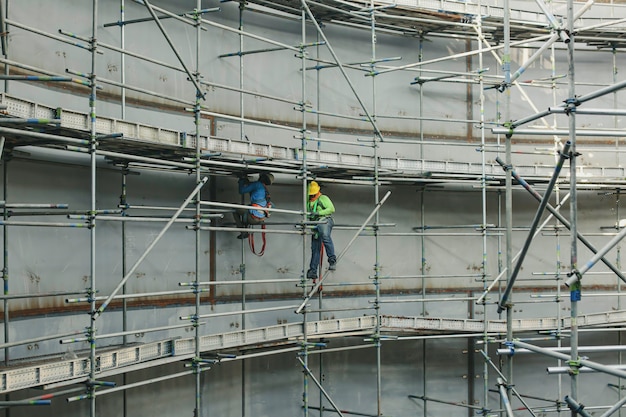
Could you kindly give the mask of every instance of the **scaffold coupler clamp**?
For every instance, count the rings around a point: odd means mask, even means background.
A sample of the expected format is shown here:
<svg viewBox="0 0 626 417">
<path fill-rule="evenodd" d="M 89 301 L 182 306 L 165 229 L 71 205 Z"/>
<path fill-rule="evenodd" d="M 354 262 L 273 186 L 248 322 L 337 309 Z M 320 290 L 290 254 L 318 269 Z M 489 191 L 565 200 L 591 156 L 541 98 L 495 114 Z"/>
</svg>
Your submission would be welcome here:
<svg viewBox="0 0 626 417">
<path fill-rule="evenodd" d="M 510 164 L 506 164 L 499 156 L 497 157 L 496 158 L 496 162 L 502 167 L 505 172 L 511 171 L 513 168 L 514 167 Z"/>
<path fill-rule="evenodd" d="M 570 278 L 575 276 L 576 278 L 575 282 L 572 282 L 575 280 L 570 279 L 565 282 L 566 285 L 569 286 L 576 282 L 580 282 L 582 278 L 582 273 L 581 275 L 580 271 L 576 268 L 572 269 L 568 274 L 567 272 L 567 277 Z M 569 285 L 568 283 L 569 281 Z"/>
<path fill-rule="evenodd" d="M 565 105 L 566 103 L 565 110 L 565 114 L 568 115 L 575 112 L 577 107 L 577 106 L 581 104 L 577 96 L 573 96 L 575 97 L 564 100 Z"/>
<path fill-rule="evenodd" d="M 504 303 L 500 302 L 498 304 L 497 312 L 500 313 L 506 309 L 510 309 L 513 305 L 511 301 L 504 300 L 506 301 Z"/>
<path fill-rule="evenodd" d="M 507 391 L 514 387 L 514 384 L 510 384 L 506 381 L 500 378 L 497 378 L 497 381 L 496 386 L 499 387 L 503 387 L 508 390 Z"/>
<path fill-rule="evenodd" d="M 576 359 L 578 360 L 570 360 L 566 362 L 567 364 L 570 368 L 568 372 L 569 375 L 577 375 L 580 373 L 580 369 L 582 366 L 580 359 Z"/>
<path fill-rule="evenodd" d="M 498 85 L 495 86 L 498 92 L 502 93 L 503 92 L 508 88 L 510 87 L 510 83 L 508 83 L 505 81 L 504 81 Z"/>
<path fill-rule="evenodd" d="M 572 398 L 568 396 L 565 396 L 565 401 L 567 404 L 569 409 L 574 412 L 584 417 L 590 417 L 590 414 L 588 412 L 584 411 L 584 407 L 585 407 L 582 403 L 578 403 L 577 401 Z"/>
<path fill-rule="evenodd" d="M 514 356 L 515 352 L 515 346 L 513 342 L 511 341 L 505 341 L 504 344 L 505 347 L 509 349 L 509 356 Z"/>
</svg>

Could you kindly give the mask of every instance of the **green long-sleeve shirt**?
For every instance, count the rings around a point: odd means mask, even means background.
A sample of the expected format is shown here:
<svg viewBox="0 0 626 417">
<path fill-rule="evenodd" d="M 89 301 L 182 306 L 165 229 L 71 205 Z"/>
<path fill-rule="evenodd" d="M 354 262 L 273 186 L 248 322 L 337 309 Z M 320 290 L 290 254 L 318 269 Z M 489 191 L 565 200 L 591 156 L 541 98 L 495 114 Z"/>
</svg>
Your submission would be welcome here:
<svg viewBox="0 0 626 417">
<path fill-rule="evenodd" d="M 317 218 L 331 216 L 335 212 L 335 208 L 330 198 L 322 193 L 316 200 L 308 202 L 308 213 L 316 213 L 310 217 L 315 217 Z"/>
</svg>

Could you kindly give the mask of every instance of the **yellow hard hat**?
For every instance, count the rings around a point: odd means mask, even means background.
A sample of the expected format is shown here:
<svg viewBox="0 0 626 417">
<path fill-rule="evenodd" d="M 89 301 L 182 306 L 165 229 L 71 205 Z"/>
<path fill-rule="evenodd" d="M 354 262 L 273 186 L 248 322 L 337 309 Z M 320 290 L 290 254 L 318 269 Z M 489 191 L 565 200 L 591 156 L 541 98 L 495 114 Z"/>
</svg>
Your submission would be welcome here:
<svg viewBox="0 0 626 417">
<path fill-rule="evenodd" d="M 313 195 L 317 194 L 320 190 L 320 187 L 318 183 L 314 181 L 313 181 L 309 183 L 308 190 L 308 195 Z"/>
</svg>

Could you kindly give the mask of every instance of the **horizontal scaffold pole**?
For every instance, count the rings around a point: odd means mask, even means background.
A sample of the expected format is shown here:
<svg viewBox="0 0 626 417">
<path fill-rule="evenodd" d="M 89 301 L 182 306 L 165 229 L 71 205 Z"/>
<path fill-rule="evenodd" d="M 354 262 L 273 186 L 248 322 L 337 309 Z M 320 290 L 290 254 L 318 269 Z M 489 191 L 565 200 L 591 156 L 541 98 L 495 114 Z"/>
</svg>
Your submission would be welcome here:
<svg viewBox="0 0 626 417">
<path fill-rule="evenodd" d="M 50 34 L 50 33 L 42 31 L 38 29 L 24 25 L 14 20 L 6 19 L 7 24 L 30 32 L 62 42 L 83 49 L 90 50 L 90 46 L 86 45 L 78 44 L 74 41 L 70 41 L 62 37 Z"/>
<path fill-rule="evenodd" d="M 412 395 L 408 395 L 409 398 L 420 399 L 420 400 L 433 402 L 450 405 L 466 408 L 477 410 L 483 410 L 483 407 L 464 403 L 437 399 L 431 397 L 418 395 Z"/>
<path fill-rule="evenodd" d="M 151 18 L 146 18 L 130 19 L 122 21 L 113 22 L 104 24 L 103 27 L 122 26 L 136 23 L 140 23 L 145 22 L 152 21 L 155 19 Z M 180 17 L 184 17 L 191 14 L 206 13 L 220 11 L 220 8 L 212 8 L 208 9 L 196 10 L 177 14 L 176 16 Z M 173 18 L 173 16 L 167 15 L 162 16 L 157 17 L 162 20 L 164 19 Z"/>
<path fill-rule="evenodd" d="M 300 235 L 304 234 L 304 231 L 287 230 L 279 229 L 281 230 L 269 229 L 240 228 L 232 227 L 210 226 L 199 226 L 198 230 L 210 231 L 233 232 L 259 233 L 266 234 L 296 234 Z"/>
<path fill-rule="evenodd" d="M 18 400 L 14 401 L 0 401 L 0 407 L 15 406 L 34 406 L 47 405 L 51 405 L 51 400 L 25 400 L 21 401 Z"/>
<path fill-rule="evenodd" d="M 570 110 L 575 111 L 575 107 L 586 102 L 624 88 L 626 85 L 626 81 L 622 81 L 587 94 L 583 96 L 577 97 L 571 102 L 564 103 L 557 107 Z M 551 113 L 548 111 L 544 111 L 511 123 L 511 128 L 514 129 L 520 125 L 539 119 Z M 580 131 L 577 130 L 577 135 L 586 135 Z M 518 130 L 513 132 L 517 134 L 522 134 Z M 523 134 L 525 134 L 529 134 L 525 129 Z M 621 135 L 623 137 L 623 131 Z"/>
<path fill-rule="evenodd" d="M 96 154 L 113 158 L 118 158 L 126 160 L 150 163 L 187 169 L 192 170 L 197 168 L 193 165 L 174 161 L 163 160 L 161 159 L 121 153 L 101 150 L 97 150 Z"/>
<path fill-rule="evenodd" d="M 175 329 L 189 327 L 189 324 L 178 324 L 180 325 L 161 326 L 161 327 L 138 329 L 125 331 L 107 334 L 96 335 L 92 335 L 88 337 L 75 338 L 69 339 L 65 339 L 60 341 L 61 344 L 77 343 L 78 342 L 89 341 L 95 339 L 101 339 L 131 335 L 139 333 L 145 333 L 162 331 Z M 198 322 L 193 325 L 202 325 L 207 324 L 202 322 Z"/>
<path fill-rule="evenodd" d="M 544 355 L 568 362 L 572 359 L 570 356 L 562 353 L 556 352 L 517 340 L 510 341 L 514 346 L 528 349 L 537 353 L 540 353 Z M 586 366 L 601 372 L 621 378 L 626 378 L 626 372 L 611 368 L 611 367 L 594 362 L 584 359 L 578 359 L 577 364 L 581 366 Z"/>
<path fill-rule="evenodd" d="M 28 398 L 21 401 L 28 401 L 47 400 L 64 395 L 71 394 L 79 392 L 84 392 L 85 388 L 83 386 L 78 388 L 72 388 L 65 390 L 58 391 L 53 393 L 49 393 L 34 397 Z M 0 408 L 5 408 L 9 406 L 8 405 L 0 405 Z"/>
<path fill-rule="evenodd" d="M 255 209 L 255 207 L 246 205 L 230 203 L 226 203 L 206 201 L 199 201 L 200 205 L 220 207 L 235 208 L 239 208 L 251 210 Z M 264 206 L 263 211 L 275 212 L 287 214 L 292 214 L 301 216 L 305 214 L 302 210 L 292 210 L 273 208 L 270 207 L 266 208 Z"/>
<path fill-rule="evenodd" d="M 626 345 L 607 345 L 605 346 L 585 346 L 577 348 L 578 352 L 590 353 L 601 352 L 609 352 L 626 351 Z M 534 353 L 536 352 L 526 349 L 517 349 L 504 348 L 495 350 L 497 355 L 515 355 L 529 353 Z M 569 347 L 555 347 L 553 348 L 543 348 L 553 351 L 561 353 L 569 353 L 572 349 Z"/>
<path fill-rule="evenodd" d="M 100 396 L 126 390 L 159 382 L 166 381 L 184 376 L 196 374 L 198 372 L 205 371 L 211 368 L 206 367 L 202 367 L 204 368 L 195 369 L 182 372 L 149 379 L 115 387 L 109 389 L 96 391 L 92 394 L 86 394 L 67 398 L 67 402 L 73 402 L 91 398 L 91 395 L 96 396 Z"/>
<path fill-rule="evenodd" d="M 497 134 L 508 135 L 512 134 L 534 136 L 566 136 L 569 134 L 569 130 L 563 129 L 514 129 L 501 127 L 491 129 L 492 133 Z M 594 136 L 599 137 L 624 137 L 624 131 L 616 130 L 600 130 L 576 129 L 576 133 L 578 137 L 583 137 L 587 136 L 592 137 Z M 547 113 L 543 115 L 547 115 Z"/>
<path fill-rule="evenodd" d="M 210 286 L 225 285 L 258 284 L 277 283 L 300 282 L 300 279 L 263 279 L 259 280 L 244 280 L 222 281 L 197 282 L 182 282 L 177 285 L 182 286 L 190 286 L 194 287 L 201 286 Z"/>
<path fill-rule="evenodd" d="M 394 67 L 378 71 L 377 74 L 381 74 L 394 71 L 409 69 L 443 61 L 452 60 L 464 57 L 476 55 L 486 52 L 499 50 L 505 48 L 501 43 L 500 45 L 492 46 L 473 51 L 450 55 L 425 61 L 418 62 L 396 67 Z M 511 42 L 511 46 L 517 46 L 542 41 L 549 39 L 552 35 L 543 35 L 517 42 Z"/>
<path fill-rule="evenodd" d="M 289 306 L 274 307 L 254 309 L 231 311 L 219 313 L 206 314 L 195 316 L 184 316 L 178 317 L 182 320 L 190 320 L 200 318 L 210 318 L 227 316 L 231 315 L 248 314 L 263 312 L 267 312 L 292 309 L 298 306 L 293 305 L 287 305 Z"/>
<path fill-rule="evenodd" d="M 29 131 L 4 127 L 0 127 L 0 134 L 9 134 L 13 136 L 22 137 L 29 137 L 31 138 L 47 140 L 55 142 L 63 142 L 82 145 L 88 145 L 90 141 L 89 140 L 77 139 L 56 135 L 44 133 Z"/>
<path fill-rule="evenodd" d="M 135 293 L 123 294 L 119 294 L 114 297 L 114 299 L 127 299 L 149 297 L 169 296 L 178 295 L 191 294 L 197 291 L 201 292 L 204 290 L 196 290 L 190 289 L 188 290 L 162 291 L 158 292 Z M 64 302 L 68 303 L 88 302 L 94 300 L 99 301 L 104 300 L 108 297 L 104 296 L 92 297 L 71 298 L 67 298 Z"/>
<path fill-rule="evenodd" d="M 30 344 L 45 341 L 76 335 L 85 333 L 82 331 L 75 331 L 69 333 L 53 335 L 44 336 L 36 338 L 6 343 L 0 345 L 0 349 L 17 346 Z"/>
<path fill-rule="evenodd" d="M 206 115 L 218 118 L 240 122 L 246 122 L 246 123 L 286 130 L 298 132 L 302 132 L 300 128 L 273 123 L 270 122 L 266 122 L 234 116 L 227 115 L 222 113 L 218 113 L 205 110 L 201 110 L 199 113 L 203 115 Z M 191 111 L 194 109 L 185 109 Z"/>
</svg>

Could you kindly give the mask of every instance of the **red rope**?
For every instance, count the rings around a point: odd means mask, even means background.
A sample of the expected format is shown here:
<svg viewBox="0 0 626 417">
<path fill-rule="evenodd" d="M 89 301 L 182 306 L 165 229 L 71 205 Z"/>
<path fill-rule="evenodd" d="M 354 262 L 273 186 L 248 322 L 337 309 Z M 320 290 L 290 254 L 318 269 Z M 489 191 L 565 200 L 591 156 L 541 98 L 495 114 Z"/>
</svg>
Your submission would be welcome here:
<svg viewBox="0 0 626 417">
<path fill-rule="evenodd" d="M 250 233 L 248 239 L 250 248 L 253 254 L 260 257 L 264 254 L 266 246 L 266 235 L 265 233 L 261 233 L 262 237 L 262 246 L 258 254 L 255 249 L 254 238 L 254 233 Z M 263 223 L 261 226 L 262 229 L 266 229 L 266 225 Z"/>
</svg>

